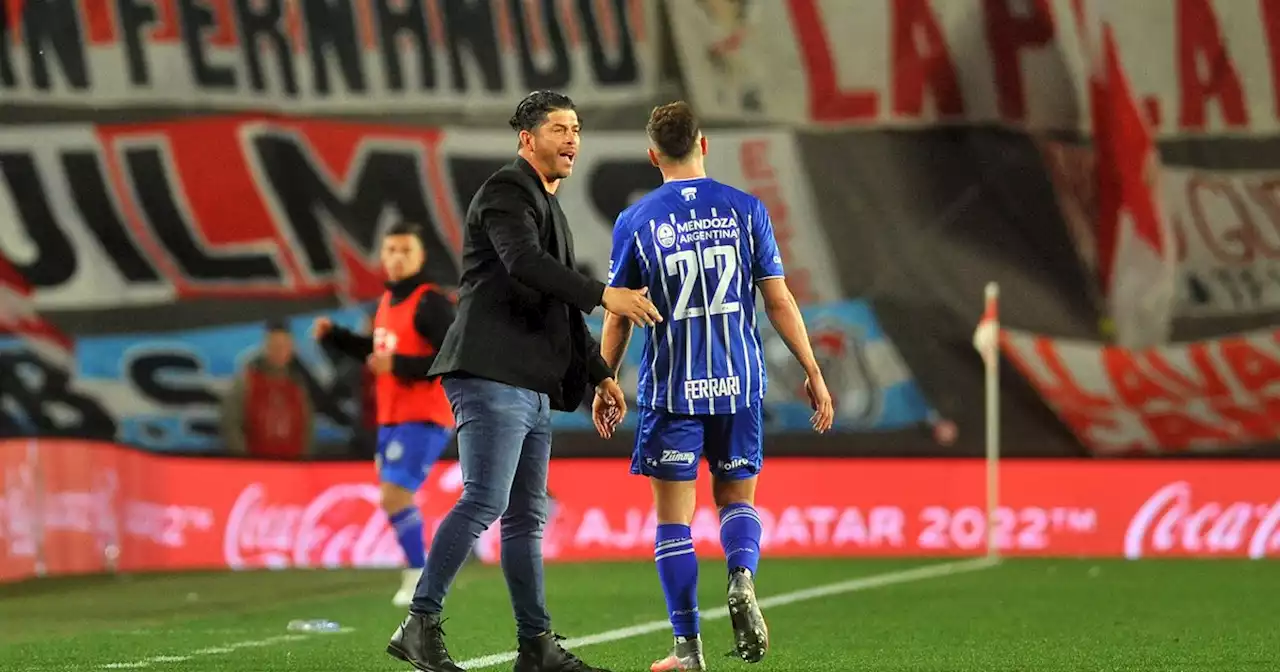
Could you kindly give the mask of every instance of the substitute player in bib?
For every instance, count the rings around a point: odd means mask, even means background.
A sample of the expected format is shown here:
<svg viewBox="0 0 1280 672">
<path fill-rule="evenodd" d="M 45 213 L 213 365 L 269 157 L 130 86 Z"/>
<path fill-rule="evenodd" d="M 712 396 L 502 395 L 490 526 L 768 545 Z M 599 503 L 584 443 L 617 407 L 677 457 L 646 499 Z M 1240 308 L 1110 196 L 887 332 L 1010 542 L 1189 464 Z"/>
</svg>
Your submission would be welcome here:
<svg viewBox="0 0 1280 672">
<path fill-rule="evenodd" d="M 358 335 L 321 317 L 313 325 L 313 336 L 349 356 L 366 360 L 375 377 L 378 432 L 376 461 L 381 490 L 381 503 L 392 524 L 407 561 L 401 586 L 392 599 L 395 606 L 408 607 L 425 563 L 425 546 L 422 517 L 413 497 L 454 434 L 454 417 L 439 381 L 426 375 L 454 317 L 454 302 L 425 280 L 423 269 L 425 254 L 419 226 L 403 222 L 392 226 L 383 238 L 380 257 L 388 281 L 375 315 L 372 336 Z"/>
<path fill-rule="evenodd" d="M 652 671 L 705 669 L 697 600 L 697 565 L 690 528 L 696 505 L 696 481 L 700 457 L 708 462 L 721 523 L 721 542 L 727 557 L 729 604 L 737 655 L 747 662 L 760 662 L 768 647 L 768 631 L 755 597 L 754 578 L 758 567 L 761 524 L 753 503 L 763 457 L 761 405 L 768 385 L 755 309 L 757 289 L 763 295 L 766 314 L 806 373 L 815 431 L 824 432 L 831 427 L 834 409 L 795 300 L 785 283 L 783 266 L 766 207 L 755 197 L 707 177 L 702 163 L 708 145 L 688 104 L 677 102 L 654 109 L 647 127 L 650 160 L 661 172 L 665 183 L 622 212 L 615 223 L 609 285 L 648 290 L 664 320 L 646 328 L 637 398 L 639 416 L 630 472 L 650 477 L 657 513 L 655 559 L 676 639 L 671 655 L 652 664 Z M 606 362 L 615 372 L 627 348 L 631 326 L 627 320 L 607 313 L 600 346 Z M 607 439 L 626 411 L 614 401 L 597 396 L 592 409 L 598 432 Z"/>
</svg>

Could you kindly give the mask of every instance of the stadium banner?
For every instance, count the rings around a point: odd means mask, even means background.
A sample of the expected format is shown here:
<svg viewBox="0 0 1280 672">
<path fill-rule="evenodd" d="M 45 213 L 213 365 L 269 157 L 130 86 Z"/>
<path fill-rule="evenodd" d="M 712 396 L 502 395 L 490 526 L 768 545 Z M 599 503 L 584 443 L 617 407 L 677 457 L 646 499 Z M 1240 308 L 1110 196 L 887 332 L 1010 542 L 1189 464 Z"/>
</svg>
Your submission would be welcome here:
<svg viewBox="0 0 1280 672">
<path fill-rule="evenodd" d="M 14 382 L 0 396 L 0 425 L 9 436 L 42 431 L 61 435 L 91 436 L 159 452 L 221 453 L 223 444 L 219 431 L 222 397 L 244 366 L 261 352 L 265 325 L 252 323 L 171 332 L 84 336 L 77 339 L 72 367 L 43 366 L 25 339 L 0 339 L 0 379 Z M 925 423 L 930 409 L 903 360 L 879 326 L 872 308 L 862 301 L 803 307 L 813 344 L 837 404 L 836 431 L 891 431 Z M 287 323 L 294 338 L 297 367 L 308 386 L 313 403 L 317 441 L 329 445 L 349 443 L 359 420 L 360 393 L 340 371 L 359 364 L 318 346 L 309 334 L 314 319 L 324 314 L 338 324 L 367 334 L 372 305 L 292 316 Z M 770 433 L 811 431 L 803 376 L 786 347 L 761 314 L 770 386 L 765 405 L 766 428 Z M 555 430 L 593 432 L 589 396 L 577 413 L 556 413 L 551 417 Z M 633 335 L 622 385 L 634 394 L 643 335 Z M 625 424 L 632 429 L 636 413 L 630 413 Z M 593 330 L 599 331 L 600 316 L 595 316 Z M 31 375 L 42 368 L 46 375 Z"/>
<path fill-rule="evenodd" d="M 1280 171 L 1219 171 L 1184 168 L 1165 168 L 1162 172 L 1165 203 L 1176 233 L 1179 256 L 1179 314 L 1191 317 L 1215 317 L 1280 311 L 1280 195 Z"/>
<path fill-rule="evenodd" d="M 1101 266 L 1100 286 L 1105 289 L 1107 315 L 1113 325 L 1116 344 L 1130 348 L 1158 346 L 1167 342 L 1171 333 L 1176 295 L 1177 265 L 1171 227 L 1160 206 L 1158 193 L 1160 161 L 1154 138 L 1120 58 L 1112 27 L 1104 23 L 1099 26 L 1101 34 L 1100 56 L 1094 64 L 1090 81 L 1093 142 L 1096 158 L 1098 256 Z"/>
<path fill-rule="evenodd" d="M 10 382 L 1 393 L 0 427 L 10 436 L 36 432 L 101 438 L 156 451 L 221 452 L 223 443 L 219 433 L 220 405 L 225 391 L 249 361 L 260 354 L 265 335 L 264 322 L 160 333 L 85 336 L 77 338 L 69 367 L 57 368 L 24 340 L 0 338 L 0 379 Z M 372 307 L 355 307 L 294 316 L 287 321 L 294 340 L 296 366 L 308 385 L 316 415 L 316 441 L 329 444 L 348 441 L 358 417 L 359 393 L 338 376 L 337 355 L 327 353 L 309 336 L 313 320 L 324 314 L 335 324 L 367 332 Z"/>
<path fill-rule="evenodd" d="M 1280 170 L 1220 170 L 1164 165 L 1159 168 L 1156 192 L 1168 226 L 1176 273 L 1173 313 L 1176 318 L 1207 318 L 1269 314 L 1280 310 L 1280 210 L 1275 206 L 1280 195 Z M 1094 163 L 1090 149 L 1059 142 L 1044 142 L 1038 147 L 1046 161 L 1064 219 L 1085 269 L 1096 277 L 1099 272 L 1098 245 L 1099 233 L 1094 219 L 1097 194 Z"/>
<path fill-rule="evenodd" d="M 421 223 L 426 231 L 428 266 L 434 280 L 451 286 L 458 279 L 463 220 L 472 195 L 494 169 L 515 159 L 514 140 L 509 132 L 482 132 L 261 117 L 223 117 L 151 124 L 55 126 L 0 130 L 0 249 L 28 279 L 41 312 L 159 306 L 190 298 L 301 298 L 336 295 L 358 301 L 376 297 L 383 289 L 377 256 L 380 233 L 394 217 Z M 792 287 L 802 304 L 841 298 L 840 282 L 792 134 L 774 131 L 735 130 L 711 134 L 708 170 L 723 181 L 756 194 L 769 205 Z M 586 132 L 575 175 L 557 192 L 573 230 L 578 258 L 586 271 L 604 280 L 615 216 L 638 196 L 661 183 L 660 173 L 648 163 L 644 133 L 636 132 Z"/>
<path fill-rule="evenodd" d="M 129 572 L 210 569 L 397 567 L 404 561 L 393 531 L 380 510 L 373 463 L 296 464 L 163 456 L 81 441 L 0 441 L 0 581 L 103 571 Z M 1178 557 L 1267 559 L 1280 556 L 1280 464 L 1253 462 L 1186 462 L 1011 460 L 1001 466 L 1001 503 L 996 512 L 996 542 L 1003 553 L 1018 556 Z M 863 460 L 779 458 L 770 461 L 756 501 L 763 525 L 763 557 L 966 556 L 986 553 L 982 460 Z M 544 536 L 544 557 L 550 562 L 651 559 L 656 520 L 646 479 L 629 475 L 627 459 L 553 460 L 548 485 L 554 504 Z M 462 479 L 456 462 L 438 463 L 417 496 L 429 539 L 459 495 Z M 704 558 L 723 557 L 709 482 L 704 478 L 691 531 L 697 552 Z M 498 523 L 484 534 L 478 549 L 482 562 L 496 563 L 500 531 Z"/>
<path fill-rule="evenodd" d="M 787 2 L 712 0 L 668 0 L 666 7 L 685 80 L 709 83 L 692 89 L 693 101 L 707 119 L 833 126 L 918 126 L 944 124 L 1002 124 L 1041 131 L 1085 129 L 1088 117 L 1087 75 L 1085 0 L 866 0 L 791 0 Z M 1163 137 L 1221 133 L 1270 135 L 1280 128 L 1280 58 L 1280 9 L 1272 2 L 1239 2 L 1232 0 L 1177 0 L 1152 3 L 1099 2 L 1098 11 L 1112 27 L 1128 71 L 1140 75 L 1135 83 L 1145 108 L 1155 113 L 1157 133 Z"/>
<path fill-rule="evenodd" d="M 1280 330 L 1255 331 L 1209 340 L 1142 349 L 1131 349 L 1091 342 L 1059 339 L 1013 330 L 1001 331 L 1001 350 L 1087 450 L 1102 457 L 1147 454 L 1213 453 L 1276 440 L 1280 435 L 1280 409 L 1276 396 L 1280 378 Z"/>
<path fill-rule="evenodd" d="M 658 88 L 657 4 L 640 0 L 594 0 L 522 2 L 440 2 L 436 0 L 269 0 L 262 2 L 43 0 L 36 2 L 6 2 L 0 14 L 0 96 L 8 103 L 100 108 L 150 106 L 291 111 L 314 113 L 457 112 L 509 111 L 532 89 L 557 89 L 583 105 L 630 104 L 649 100 Z"/>
<path fill-rule="evenodd" d="M 16 339 L 50 365 L 66 370 L 70 367 L 74 343 L 73 339 L 45 319 L 35 310 L 31 287 L 24 276 L 0 253 L 0 339 Z"/>
</svg>

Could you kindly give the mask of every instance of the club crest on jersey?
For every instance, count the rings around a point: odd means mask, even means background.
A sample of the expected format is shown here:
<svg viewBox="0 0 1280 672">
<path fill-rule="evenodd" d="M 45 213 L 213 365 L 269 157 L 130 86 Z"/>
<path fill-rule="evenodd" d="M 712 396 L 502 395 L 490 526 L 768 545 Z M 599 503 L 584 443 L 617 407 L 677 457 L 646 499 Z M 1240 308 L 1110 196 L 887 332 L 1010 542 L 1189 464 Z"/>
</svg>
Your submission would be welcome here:
<svg viewBox="0 0 1280 672">
<path fill-rule="evenodd" d="M 655 234 L 656 239 L 661 246 L 665 248 L 670 248 L 675 244 L 676 238 L 676 233 L 674 227 L 670 224 L 664 222 L 657 227 Z"/>
</svg>

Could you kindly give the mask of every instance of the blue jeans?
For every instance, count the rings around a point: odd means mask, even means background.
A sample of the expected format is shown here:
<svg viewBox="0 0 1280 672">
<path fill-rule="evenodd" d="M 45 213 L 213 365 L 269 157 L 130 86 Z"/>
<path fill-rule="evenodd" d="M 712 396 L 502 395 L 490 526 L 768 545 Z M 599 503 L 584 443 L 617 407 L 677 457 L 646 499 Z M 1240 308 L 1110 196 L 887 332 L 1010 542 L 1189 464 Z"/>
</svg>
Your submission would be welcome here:
<svg viewBox="0 0 1280 672">
<path fill-rule="evenodd" d="M 548 509 L 547 483 L 551 444 L 550 407 L 547 395 L 483 378 L 445 378 L 442 383 L 455 415 L 460 466 L 464 482 L 462 495 L 442 522 L 434 536 L 410 611 L 426 614 L 441 614 L 447 592 L 481 533 L 501 517 L 501 564 L 510 594 L 519 638 L 529 638 L 550 630 L 550 616 L 546 609 L 543 576 L 542 537 Z"/>
</svg>

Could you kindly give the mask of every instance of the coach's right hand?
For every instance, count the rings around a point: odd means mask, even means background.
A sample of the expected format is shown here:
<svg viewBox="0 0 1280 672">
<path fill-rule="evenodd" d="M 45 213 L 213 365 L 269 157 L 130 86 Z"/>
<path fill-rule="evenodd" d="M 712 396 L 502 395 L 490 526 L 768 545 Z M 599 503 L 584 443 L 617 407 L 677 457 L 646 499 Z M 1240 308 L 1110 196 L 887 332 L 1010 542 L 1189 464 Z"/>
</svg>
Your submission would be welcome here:
<svg viewBox="0 0 1280 672">
<path fill-rule="evenodd" d="M 324 317 L 320 317 L 313 322 L 312 329 L 312 335 L 314 339 L 318 341 L 324 338 L 331 332 L 333 325 L 331 319 Z"/>
<path fill-rule="evenodd" d="M 652 302 L 647 296 L 648 291 L 647 287 L 636 290 L 620 287 L 606 287 L 602 299 L 602 303 L 605 309 L 615 314 L 628 318 L 634 325 L 643 327 L 652 325 L 662 321 L 662 317 Z"/>
</svg>

